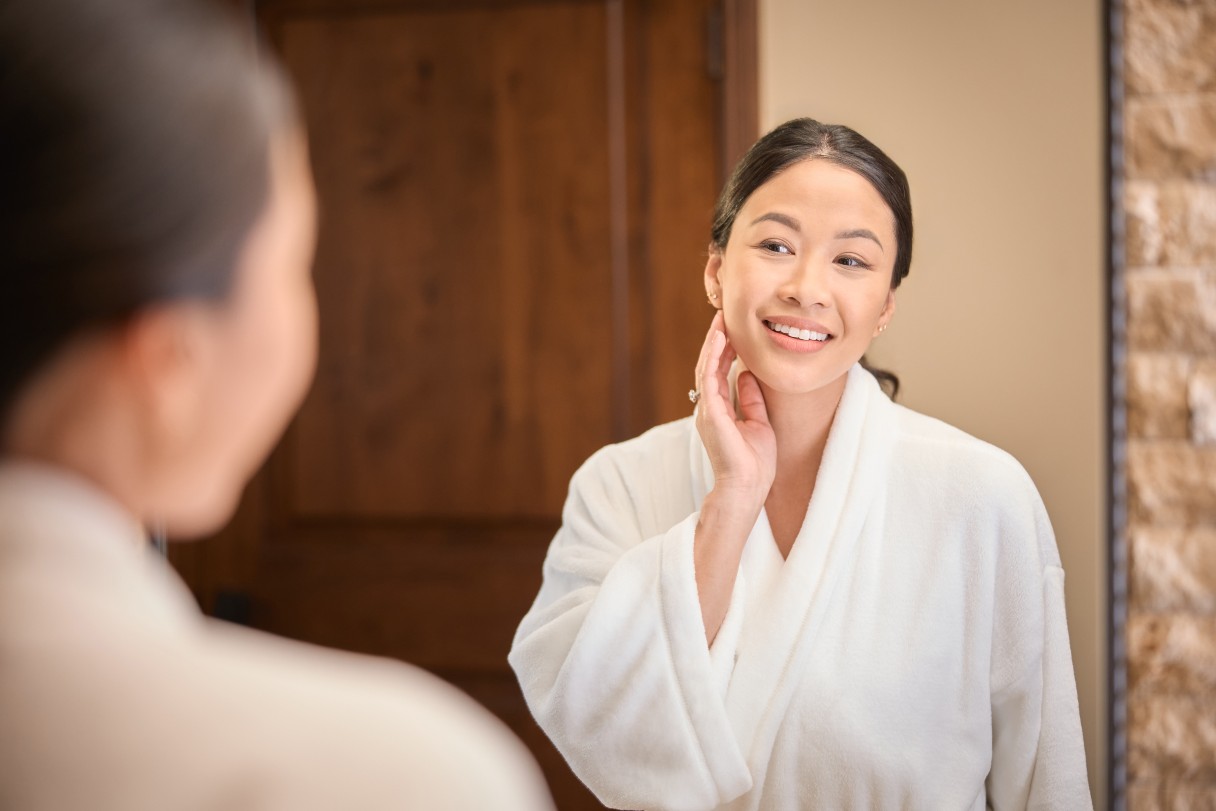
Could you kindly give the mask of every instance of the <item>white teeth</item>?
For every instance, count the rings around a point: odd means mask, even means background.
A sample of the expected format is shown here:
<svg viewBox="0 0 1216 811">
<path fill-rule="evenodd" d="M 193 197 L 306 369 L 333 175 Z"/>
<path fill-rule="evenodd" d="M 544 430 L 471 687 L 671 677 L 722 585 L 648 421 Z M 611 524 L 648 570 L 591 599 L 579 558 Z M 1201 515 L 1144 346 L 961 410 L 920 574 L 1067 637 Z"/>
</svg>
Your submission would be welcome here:
<svg viewBox="0 0 1216 811">
<path fill-rule="evenodd" d="M 770 329 L 797 339 L 804 341 L 812 340 L 820 342 L 828 340 L 829 334 L 815 332 L 808 329 L 801 329 L 790 327 L 789 325 L 781 324 L 765 321 L 766 326 Z"/>
</svg>

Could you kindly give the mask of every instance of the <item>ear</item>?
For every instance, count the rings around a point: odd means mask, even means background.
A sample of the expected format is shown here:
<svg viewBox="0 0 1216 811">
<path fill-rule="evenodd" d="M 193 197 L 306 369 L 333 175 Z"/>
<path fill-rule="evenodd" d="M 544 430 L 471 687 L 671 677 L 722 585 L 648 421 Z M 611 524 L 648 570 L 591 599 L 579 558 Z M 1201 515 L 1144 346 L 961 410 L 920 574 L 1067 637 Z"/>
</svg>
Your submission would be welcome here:
<svg viewBox="0 0 1216 811">
<path fill-rule="evenodd" d="M 722 288 L 720 280 L 720 274 L 723 257 L 722 250 L 715 245 L 711 243 L 708 252 L 708 257 L 704 272 L 704 282 L 707 296 L 711 305 L 718 309 L 722 309 Z"/>
<path fill-rule="evenodd" d="M 150 440 L 166 451 L 194 432 L 208 401 L 204 394 L 211 372 L 212 356 L 207 339 L 208 319 L 202 304 L 174 304 L 154 308 L 137 314 L 124 328 L 122 339 L 123 364 L 137 407 L 143 415 Z"/>
<path fill-rule="evenodd" d="M 893 317 L 896 309 L 896 300 L 894 288 L 888 291 L 886 300 L 879 316 L 879 320 L 874 333 L 874 337 L 886 329 Z"/>
</svg>

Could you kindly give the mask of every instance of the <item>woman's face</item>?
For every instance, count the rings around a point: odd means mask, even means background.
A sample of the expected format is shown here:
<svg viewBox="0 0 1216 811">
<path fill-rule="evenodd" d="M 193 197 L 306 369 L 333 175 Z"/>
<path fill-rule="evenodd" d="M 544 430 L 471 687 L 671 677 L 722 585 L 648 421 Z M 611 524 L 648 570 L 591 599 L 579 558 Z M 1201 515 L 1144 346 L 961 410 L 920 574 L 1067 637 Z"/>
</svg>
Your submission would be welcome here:
<svg viewBox="0 0 1216 811">
<path fill-rule="evenodd" d="M 189 536 L 213 530 L 229 518 L 246 483 L 260 466 L 300 404 L 315 370 L 317 325 L 315 293 L 311 274 L 316 228 L 315 198 L 303 135 L 295 132 L 276 137 L 271 150 L 271 187 L 266 206 L 246 241 L 231 295 L 218 305 L 209 305 L 198 342 L 199 404 L 175 455 L 181 462 L 182 500 L 174 520 L 165 515 L 170 531 Z"/>
<path fill-rule="evenodd" d="M 790 166 L 757 189 L 738 212 L 725 251 L 712 251 L 704 276 L 709 293 L 716 293 L 724 314 L 727 335 L 744 364 L 768 390 L 786 393 L 809 393 L 841 380 L 893 314 L 895 302 L 891 284 L 896 248 L 893 214 L 873 186 L 861 176 L 830 161 L 809 159 Z"/>
</svg>

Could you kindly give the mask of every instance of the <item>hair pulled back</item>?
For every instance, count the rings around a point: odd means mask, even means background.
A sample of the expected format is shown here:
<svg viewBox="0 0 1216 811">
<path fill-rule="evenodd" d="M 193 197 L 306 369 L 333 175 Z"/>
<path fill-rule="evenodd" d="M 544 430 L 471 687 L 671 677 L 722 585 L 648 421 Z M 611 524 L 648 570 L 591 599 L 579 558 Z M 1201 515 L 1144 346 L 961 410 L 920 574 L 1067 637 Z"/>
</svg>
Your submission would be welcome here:
<svg viewBox="0 0 1216 811">
<path fill-rule="evenodd" d="M 725 185 L 716 205 L 711 233 L 712 244 L 719 250 L 725 250 L 737 215 L 750 196 L 761 186 L 792 165 L 810 159 L 825 160 L 857 173 L 868 181 L 880 195 L 892 213 L 897 246 L 891 282 L 891 289 L 897 288 L 910 271 L 913 240 L 913 219 L 909 185 L 904 171 L 877 146 L 847 126 L 822 123 L 810 118 L 798 118 L 783 123 L 759 139 L 742 158 Z M 893 373 L 869 366 L 863 357 L 862 364 L 875 375 L 893 397 L 898 393 L 899 381 Z"/>
<path fill-rule="evenodd" d="M 8 0 L 0 8 L 0 426 L 26 382 L 72 338 L 86 331 L 114 325 L 153 305 L 183 298 L 221 299 L 231 290 L 238 255 L 269 194 L 269 153 L 272 136 L 296 121 L 288 85 L 272 62 L 258 60 L 254 44 L 227 10 L 200 0 Z"/>
</svg>

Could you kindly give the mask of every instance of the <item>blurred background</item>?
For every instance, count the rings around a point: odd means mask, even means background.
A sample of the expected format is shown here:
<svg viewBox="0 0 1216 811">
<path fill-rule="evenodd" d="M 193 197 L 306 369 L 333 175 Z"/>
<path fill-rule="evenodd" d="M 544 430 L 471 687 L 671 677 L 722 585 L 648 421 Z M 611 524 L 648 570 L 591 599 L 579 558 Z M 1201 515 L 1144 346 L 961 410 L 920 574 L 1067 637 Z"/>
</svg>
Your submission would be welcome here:
<svg viewBox="0 0 1216 811">
<path fill-rule="evenodd" d="M 300 415 L 247 494 L 233 526 L 207 543 L 175 547 L 171 557 L 209 613 L 299 639 L 408 660 L 453 681 L 506 720 L 538 755 L 562 811 L 599 808 L 532 722 L 504 659 L 515 627 L 535 594 L 570 474 L 594 449 L 690 412 L 685 394 L 710 315 L 701 280 L 713 203 L 729 168 L 759 133 L 795 115 L 848 124 L 881 145 L 910 175 L 918 239 L 893 326 L 876 344 L 872 358 L 902 376 L 904 404 L 952 423 L 1015 454 L 1037 482 L 1054 524 L 1067 577 L 1069 623 L 1095 808 L 1216 808 L 1216 217 L 1216 4 L 1208 0 L 1029 0 L 1021 3 L 873 0 L 270 0 L 236 4 L 289 66 L 305 109 L 323 215 L 316 274 L 323 326 L 317 381 Z"/>
</svg>

